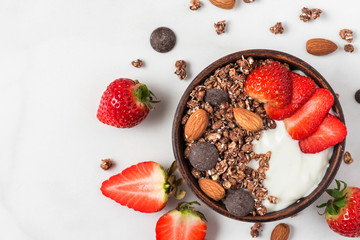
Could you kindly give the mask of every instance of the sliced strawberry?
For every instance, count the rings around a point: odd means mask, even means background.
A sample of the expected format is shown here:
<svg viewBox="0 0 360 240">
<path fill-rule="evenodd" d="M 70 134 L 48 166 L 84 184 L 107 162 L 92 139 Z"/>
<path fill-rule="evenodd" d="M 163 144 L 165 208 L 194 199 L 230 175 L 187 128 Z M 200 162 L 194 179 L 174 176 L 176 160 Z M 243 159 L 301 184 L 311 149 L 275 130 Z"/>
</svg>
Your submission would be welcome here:
<svg viewBox="0 0 360 240">
<path fill-rule="evenodd" d="M 279 107 L 283 107 L 290 104 L 292 92 L 291 81 L 288 74 L 288 69 L 281 64 L 277 61 L 272 62 L 261 66 L 252 71 L 247 78 L 245 85 L 245 90 L 247 94 L 261 102 L 268 103 L 274 106 Z"/>
<path fill-rule="evenodd" d="M 322 88 L 318 88 L 308 101 L 291 116 L 291 117 L 284 119 L 286 129 L 290 136 L 294 139 L 300 140 L 304 139 L 314 133 L 320 125 L 323 120 L 326 116 L 334 101 L 334 98 L 330 91 Z"/>
<path fill-rule="evenodd" d="M 151 162 L 143 162 L 132 166 L 124 170 L 120 173 L 103 182 L 101 190 L 104 195 L 121 204 L 137 211 L 149 213 L 158 211 L 165 207 L 168 200 L 166 174 L 163 168 L 158 163 L 149 161 Z"/>
<path fill-rule="evenodd" d="M 189 203 L 180 203 L 177 208 L 163 215 L 158 221 L 156 225 L 156 240 L 201 240 L 205 239 L 206 234 L 207 226 L 205 222 L 206 220 L 203 214 L 193 209 L 192 204 L 199 204 L 196 202 Z"/>
<path fill-rule="evenodd" d="M 312 135 L 303 140 L 299 141 L 299 145 L 302 152 L 307 153 L 315 153 L 320 152 L 331 146 L 333 146 L 342 141 L 346 137 L 347 133 L 347 128 L 339 119 L 332 115 L 328 114 L 319 127 Z"/>
<path fill-rule="evenodd" d="M 316 86 L 315 82 L 309 77 L 298 74 L 293 72 L 289 72 L 289 76 L 292 82 L 292 95 L 291 102 L 289 105 L 282 108 L 272 106 L 271 104 L 266 104 L 265 109 L 270 118 L 277 120 L 282 120 L 289 117 L 295 113 L 297 109 L 299 109 L 312 95 L 315 92 Z"/>
</svg>

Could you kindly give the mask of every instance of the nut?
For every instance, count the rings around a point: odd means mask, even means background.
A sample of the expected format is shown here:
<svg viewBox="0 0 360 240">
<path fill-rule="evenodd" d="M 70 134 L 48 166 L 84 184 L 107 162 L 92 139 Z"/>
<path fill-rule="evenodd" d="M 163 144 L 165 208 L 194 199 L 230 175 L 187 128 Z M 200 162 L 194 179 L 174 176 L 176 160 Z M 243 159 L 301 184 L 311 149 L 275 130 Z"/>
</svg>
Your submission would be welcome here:
<svg viewBox="0 0 360 240">
<path fill-rule="evenodd" d="M 223 9 L 232 9 L 235 5 L 235 0 L 210 0 L 211 3 L 216 6 Z"/>
<path fill-rule="evenodd" d="M 329 40 L 321 38 L 313 38 L 315 39 L 311 39 L 306 42 L 306 48 L 307 52 L 313 55 L 320 56 L 327 55 L 337 50 L 337 45 L 333 42 Z"/>
<path fill-rule="evenodd" d="M 282 223 L 280 224 L 279 224 L 273 229 L 270 240 L 287 240 L 289 236 L 290 232 L 290 228 L 287 224 Z"/>
<path fill-rule="evenodd" d="M 234 115 L 234 117 L 238 124 L 244 129 L 250 131 L 255 131 L 260 130 L 263 125 L 263 122 L 260 116 L 259 115 L 248 110 L 243 108 L 235 108 L 233 109 Z"/>
<path fill-rule="evenodd" d="M 185 126 L 184 133 L 185 131 L 185 140 L 188 141 L 192 141 L 197 139 L 203 134 L 207 127 L 209 122 L 209 119 L 206 111 L 201 109 L 198 109 L 191 115 L 187 122 Z"/>
<path fill-rule="evenodd" d="M 223 199 L 225 196 L 225 189 L 218 183 L 212 180 L 204 178 L 203 178 L 198 181 L 200 187 L 205 194 L 211 198 L 217 201 Z"/>
</svg>

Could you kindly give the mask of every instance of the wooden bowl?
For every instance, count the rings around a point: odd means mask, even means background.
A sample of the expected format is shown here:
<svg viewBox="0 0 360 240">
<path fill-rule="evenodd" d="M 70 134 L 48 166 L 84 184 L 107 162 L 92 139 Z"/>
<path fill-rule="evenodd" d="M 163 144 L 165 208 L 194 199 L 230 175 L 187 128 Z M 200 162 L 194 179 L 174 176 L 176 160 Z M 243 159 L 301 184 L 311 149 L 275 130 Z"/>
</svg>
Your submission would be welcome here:
<svg viewBox="0 0 360 240">
<path fill-rule="evenodd" d="M 318 71 L 302 60 L 286 53 L 272 50 L 256 49 L 236 52 L 221 58 L 211 64 L 202 71 L 195 78 L 187 88 L 179 102 L 174 118 L 172 132 L 172 142 L 174 154 L 178 165 L 179 170 L 187 184 L 198 198 L 212 209 L 223 215 L 237 220 L 249 222 L 265 222 L 278 220 L 289 217 L 301 211 L 310 205 L 324 193 L 333 180 L 341 164 L 345 145 L 345 140 L 334 147 L 333 153 L 324 177 L 316 189 L 312 193 L 305 197 L 300 199 L 295 203 L 284 209 L 279 211 L 271 212 L 263 216 L 255 216 L 249 215 L 242 217 L 237 217 L 229 213 L 222 201 L 216 201 L 206 196 L 199 187 L 198 182 L 191 173 L 191 167 L 188 160 L 184 156 L 185 144 L 183 131 L 183 127 L 181 124 L 181 120 L 186 110 L 186 103 L 192 90 L 199 84 L 203 84 L 206 79 L 215 72 L 216 69 L 239 59 L 243 56 L 246 58 L 251 56 L 255 59 L 273 59 L 283 63 L 289 64 L 291 70 L 299 70 L 314 80 L 319 87 L 327 89 L 334 95 L 334 104 L 332 108 L 341 121 L 344 122 L 344 116 L 339 101 L 330 85 Z"/>
</svg>

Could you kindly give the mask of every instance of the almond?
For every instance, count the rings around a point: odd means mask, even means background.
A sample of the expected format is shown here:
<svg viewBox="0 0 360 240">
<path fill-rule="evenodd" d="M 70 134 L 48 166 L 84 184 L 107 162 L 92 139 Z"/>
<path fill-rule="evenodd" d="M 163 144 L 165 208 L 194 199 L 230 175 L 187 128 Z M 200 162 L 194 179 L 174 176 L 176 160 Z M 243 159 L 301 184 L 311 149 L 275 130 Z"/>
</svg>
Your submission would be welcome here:
<svg viewBox="0 0 360 240">
<path fill-rule="evenodd" d="M 197 139 L 203 134 L 207 127 L 209 122 L 209 119 L 206 111 L 201 109 L 198 109 L 191 115 L 187 122 L 185 126 L 184 133 L 185 131 L 185 140 L 188 141 L 192 141 Z"/>
<path fill-rule="evenodd" d="M 225 190 L 220 184 L 215 181 L 209 179 L 203 178 L 198 181 L 200 187 L 205 194 L 211 198 L 217 201 L 223 199 L 225 196 Z"/>
<path fill-rule="evenodd" d="M 211 3 L 216 6 L 223 9 L 232 9 L 235 5 L 235 0 L 210 0 Z"/>
<path fill-rule="evenodd" d="M 270 240 L 287 240 L 289 236 L 290 232 L 290 228 L 287 224 L 282 223 L 280 224 L 279 224 L 273 229 Z"/>
<path fill-rule="evenodd" d="M 259 115 L 248 110 L 243 108 L 235 108 L 233 109 L 234 115 L 234 117 L 238 124 L 244 129 L 250 131 L 255 131 L 260 130 L 263 125 L 263 122 L 260 116 Z"/>
<path fill-rule="evenodd" d="M 313 55 L 320 56 L 327 55 L 337 50 L 337 45 L 333 42 L 329 40 L 321 38 L 313 38 L 315 39 L 311 39 L 306 42 L 306 48 L 307 52 Z"/>
</svg>

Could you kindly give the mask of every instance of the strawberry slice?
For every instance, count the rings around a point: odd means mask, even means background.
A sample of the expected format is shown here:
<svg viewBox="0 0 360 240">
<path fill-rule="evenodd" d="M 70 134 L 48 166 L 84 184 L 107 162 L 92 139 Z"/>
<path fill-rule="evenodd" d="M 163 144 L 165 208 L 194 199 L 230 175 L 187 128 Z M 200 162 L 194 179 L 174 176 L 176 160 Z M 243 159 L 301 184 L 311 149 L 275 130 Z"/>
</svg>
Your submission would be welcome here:
<svg viewBox="0 0 360 240">
<path fill-rule="evenodd" d="M 245 90 L 248 95 L 262 102 L 278 107 L 283 107 L 291 103 L 292 88 L 291 85 L 291 80 L 288 74 L 288 69 L 281 64 L 277 61 L 273 61 L 273 62 L 263 65 L 257 68 L 248 75 L 245 85 Z"/>
<path fill-rule="evenodd" d="M 317 130 L 310 136 L 303 140 L 299 141 L 300 150 L 304 153 L 317 153 L 322 151 L 331 146 L 333 146 L 342 141 L 346 137 L 347 133 L 347 129 L 345 125 L 336 117 L 330 114 L 328 114 Z"/>
<path fill-rule="evenodd" d="M 312 95 L 315 91 L 316 87 L 317 87 L 314 81 L 309 77 L 298 74 L 293 72 L 289 72 L 289 76 L 292 82 L 292 95 L 291 102 L 289 105 L 282 108 L 275 107 L 269 104 L 265 104 L 265 109 L 270 118 L 277 120 L 282 120 L 289 117 L 295 113 L 297 109 L 299 109 Z"/>
<path fill-rule="evenodd" d="M 162 216 L 158 221 L 156 225 L 156 240 L 201 240 L 205 239 L 206 234 L 207 226 L 205 222 L 206 220 L 203 214 L 195 210 L 191 205 L 194 204 L 200 204 L 196 202 L 184 203 L 179 203 L 176 209 L 172 210 Z"/>
<path fill-rule="evenodd" d="M 185 193 L 177 187 L 182 184 L 182 179 L 178 180 L 172 174 L 176 169 L 176 165 L 173 165 L 166 173 L 162 166 L 155 162 L 150 161 L 148 162 L 143 162 L 132 166 L 124 170 L 120 173 L 103 182 L 101 188 L 102 194 L 121 204 L 137 211 L 148 213 L 159 211 L 164 208 L 168 200 L 168 196 L 174 194 L 179 199 L 185 196 Z"/>
<path fill-rule="evenodd" d="M 291 117 L 284 119 L 285 127 L 290 136 L 294 139 L 298 140 L 302 140 L 306 138 L 316 131 L 327 114 L 329 110 L 333 104 L 334 98 L 330 91 L 322 88 L 317 88 L 315 92 L 305 104 L 294 113 Z"/>
</svg>

